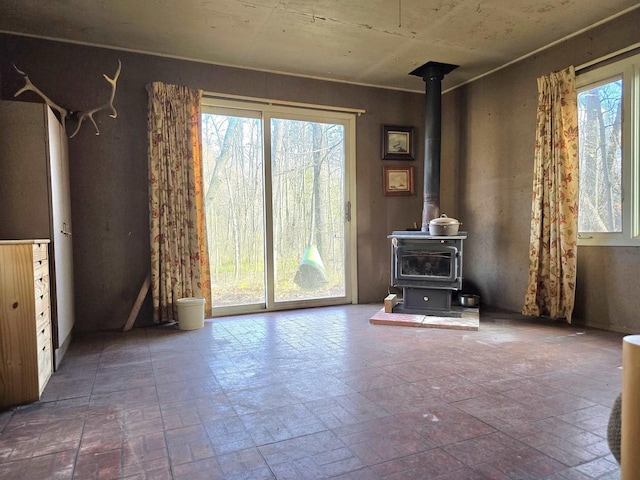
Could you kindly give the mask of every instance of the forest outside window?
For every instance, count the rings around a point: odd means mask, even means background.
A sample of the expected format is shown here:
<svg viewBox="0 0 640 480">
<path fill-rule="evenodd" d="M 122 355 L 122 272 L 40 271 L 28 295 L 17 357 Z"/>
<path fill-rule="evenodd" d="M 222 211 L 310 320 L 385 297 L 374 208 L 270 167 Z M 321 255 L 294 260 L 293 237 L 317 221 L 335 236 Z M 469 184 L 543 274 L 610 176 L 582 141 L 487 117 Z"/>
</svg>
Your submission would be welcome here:
<svg viewBox="0 0 640 480">
<path fill-rule="evenodd" d="M 579 232 L 578 237 L 579 245 L 611 246 L 640 245 L 640 173 L 638 121 L 640 114 L 640 55 L 636 55 L 581 74 L 577 78 L 578 86 L 579 144 L 580 166 Z"/>
</svg>

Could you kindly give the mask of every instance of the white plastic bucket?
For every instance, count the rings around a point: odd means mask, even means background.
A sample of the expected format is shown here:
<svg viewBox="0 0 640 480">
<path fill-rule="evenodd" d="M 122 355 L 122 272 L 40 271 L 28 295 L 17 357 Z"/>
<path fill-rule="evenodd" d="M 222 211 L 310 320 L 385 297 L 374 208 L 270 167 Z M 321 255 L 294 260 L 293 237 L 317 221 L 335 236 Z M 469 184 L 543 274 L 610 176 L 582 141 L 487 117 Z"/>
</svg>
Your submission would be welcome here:
<svg viewBox="0 0 640 480">
<path fill-rule="evenodd" d="M 203 328 L 204 324 L 204 312 L 205 298 L 181 298 L 176 301 L 177 308 L 178 324 L 180 330 L 193 330 Z"/>
</svg>

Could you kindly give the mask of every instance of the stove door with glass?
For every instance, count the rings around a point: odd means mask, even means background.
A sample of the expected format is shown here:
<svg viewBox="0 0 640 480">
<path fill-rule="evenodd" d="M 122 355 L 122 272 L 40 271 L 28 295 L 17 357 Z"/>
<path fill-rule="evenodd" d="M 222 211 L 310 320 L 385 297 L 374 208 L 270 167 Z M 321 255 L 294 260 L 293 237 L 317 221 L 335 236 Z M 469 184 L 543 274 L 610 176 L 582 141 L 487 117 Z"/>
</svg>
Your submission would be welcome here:
<svg viewBox="0 0 640 480">
<path fill-rule="evenodd" d="M 397 287 L 413 287 L 451 289 L 456 290 L 461 288 L 462 277 L 461 266 L 461 240 L 427 240 L 423 239 L 418 241 L 413 240 L 396 242 L 392 247 L 391 269 L 392 275 L 391 284 Z"/>
</svg>

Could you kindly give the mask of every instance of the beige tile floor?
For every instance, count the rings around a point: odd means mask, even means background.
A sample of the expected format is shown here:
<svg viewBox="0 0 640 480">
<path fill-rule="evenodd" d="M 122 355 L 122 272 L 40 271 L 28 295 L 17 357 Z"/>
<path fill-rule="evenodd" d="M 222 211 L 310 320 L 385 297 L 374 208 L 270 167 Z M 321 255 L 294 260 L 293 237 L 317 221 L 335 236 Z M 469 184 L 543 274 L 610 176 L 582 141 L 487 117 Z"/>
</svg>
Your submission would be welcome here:
<svg viewBox="0 0 640 480">
<path fill-rule="evenodd" d="M 618 466 L 607 448 L 606 431 L 610 408 L 621 387 L 621 335 L 546 321 L 531 321 L 514 314 L 481 311 L 479 331 L 471 331 L 374 325 L 368 322 L 382 305 L 362 305 L 310 309 L 207 320 L 203 329 L 186 332 L 168 326 L 133 330 L 128 333 L 106 333 L 77 336 L 60 368 L 51 379 L 40 402 L 0 413 L 0 479 L 394 479 L 482 480 L 487 479 L 619 479 Z"/>
</svg>

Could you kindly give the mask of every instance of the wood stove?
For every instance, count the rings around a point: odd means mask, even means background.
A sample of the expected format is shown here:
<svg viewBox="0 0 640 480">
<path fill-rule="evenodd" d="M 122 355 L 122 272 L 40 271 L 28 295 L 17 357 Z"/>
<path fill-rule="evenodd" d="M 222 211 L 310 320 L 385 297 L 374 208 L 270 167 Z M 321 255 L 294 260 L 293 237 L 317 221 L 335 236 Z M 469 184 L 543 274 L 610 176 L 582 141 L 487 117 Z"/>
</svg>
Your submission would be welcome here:
<svg viewBox="0 0 640 480">
<path fill-rule="evenodd" d="M 393 311 L 399 313 L 413 313 L 444 316 L 461 316 L 462 308 L 452 307 L 452 292 L 462 289 L 463 241 L 467 236 L 465 232 L 460 232 L 456 235 L 444 236 L 432 236 L 418 231 L 395 231 L 387 237 L 391 240 L 391 286 L 403 288 L 403 303 L 395 306 Z"/>
<path fill-rule="evenodd" d="M 445 75 L 455 69 L 457 65 L 448 64 L 431 61 L 414 70 L 410 74 L 422 77 L 426 84 L 425 107 L 425 149 L 423 206 L 421 231 L 395 231 L 387 237 L 391 239 L 391 286 L 403 288 L 403 303 L 395 305 L 392 312 L 460 317 L 462 312 L 461 307 L 452 307 L 452 293 L 462 288 L 463 241 L 467 236 L 465 232 L 460 232 L 456 235 L 444 236 L 433 236 L 429 234 L 429 221 L 440 216 L 440 161 L 441 139 L 441 82 Z"/>
</svg>

